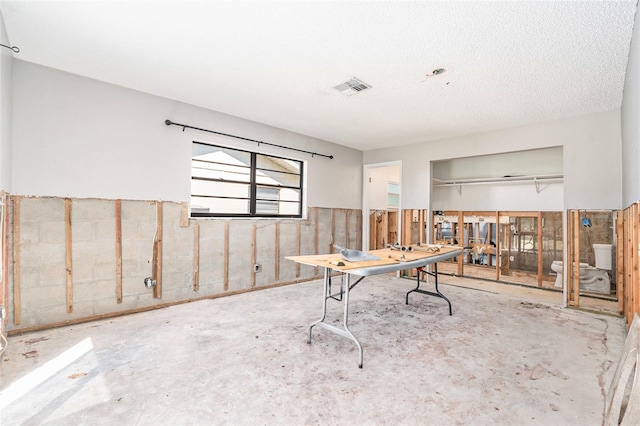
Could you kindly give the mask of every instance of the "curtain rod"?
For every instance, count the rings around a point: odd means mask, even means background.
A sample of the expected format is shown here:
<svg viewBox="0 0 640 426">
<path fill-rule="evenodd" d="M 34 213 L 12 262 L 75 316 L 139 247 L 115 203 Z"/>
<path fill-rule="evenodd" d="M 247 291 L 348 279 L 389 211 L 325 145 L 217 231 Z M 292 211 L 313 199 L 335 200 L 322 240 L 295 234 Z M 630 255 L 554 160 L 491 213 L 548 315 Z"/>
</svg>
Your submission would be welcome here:
<svg viewBox="0 0 640 426">
<path fill-rule="evenodd" d="M 333 155 L 327 155 L 319 153 L 289 147 L 270 143 L 258 140 L 243 137 L 220 132 L 179 123 L 175 123 L 168 119 L 164 121 L 167 126 L 171 125 L 175 125 L 183 128 L 183 132 L 187 128 L 216 134 L 229 137 L 243 140 L 257 143 L 258 145 L 262 144 L 280 148 L 309 154 L 313 156 L 320 156 L 332 159 L 334 158 Z"/>
</svg>

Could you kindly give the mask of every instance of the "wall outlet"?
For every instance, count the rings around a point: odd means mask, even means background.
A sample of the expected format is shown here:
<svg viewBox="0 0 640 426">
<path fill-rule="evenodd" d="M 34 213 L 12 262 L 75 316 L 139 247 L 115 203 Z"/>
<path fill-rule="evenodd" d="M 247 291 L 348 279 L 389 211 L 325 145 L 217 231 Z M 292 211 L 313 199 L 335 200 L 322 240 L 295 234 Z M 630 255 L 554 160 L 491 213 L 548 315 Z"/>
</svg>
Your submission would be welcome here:
<svg viewBox="0 0 640 426">
<path fill-rule="evenodd" d="M 144 283 L 145 287 L 150 288 L 154 287 L 156 284 L 156 280 L 154 280 L 150 277 L 148 277 L 144 279 Z"/>
<path fill-rule="evenodd" d="M 258 264 L 254 264 L 254 265 L 253 269 L 255 273 L 261 272 L 262 270 L 262 265 Z"/>
</svg>

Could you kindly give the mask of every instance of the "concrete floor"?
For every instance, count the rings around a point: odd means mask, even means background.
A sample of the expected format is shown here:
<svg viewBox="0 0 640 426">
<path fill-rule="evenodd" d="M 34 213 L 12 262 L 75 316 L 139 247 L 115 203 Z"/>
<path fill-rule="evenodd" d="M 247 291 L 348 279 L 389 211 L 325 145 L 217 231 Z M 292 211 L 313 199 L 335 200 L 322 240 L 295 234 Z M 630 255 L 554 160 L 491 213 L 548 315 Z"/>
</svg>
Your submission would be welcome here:
<svg viewBox="0 0 640 426">
<path fill-rule="evenodd" d="M 414 282 L 386 275 L 367 278 L 351 292 L 350 327 L 364 346 L 364 369 L 357 368 L 357 348 L 351 341 L 316 327 L 311 345 L 306 343 L 307 326 L 321 316 L 322 284 L 317 281 L 212 300 L 207 300 L 113 319 L 11 337 L 0 368 L 0 422 L 3 426 L 21 424 L 118 425 L 247 424 L 355 424 L 486 425 L 494 424 L 569 425 L 601 425 L 605 396 L 627 334 L 622 318 L 564 309 L 548 298 L 550 292 L 496 284 L 482 285 L 475 280 L 444 276 L 441 289 L 454 304 L 451 318 L 443 300 L 417 294 L 410 295 L 410 305 L 404 305 L 404 293 L 414 287 Z M 337 322 L 342 318 L 341 304 L 330 300 L 328 317 Z"/>
</svg>

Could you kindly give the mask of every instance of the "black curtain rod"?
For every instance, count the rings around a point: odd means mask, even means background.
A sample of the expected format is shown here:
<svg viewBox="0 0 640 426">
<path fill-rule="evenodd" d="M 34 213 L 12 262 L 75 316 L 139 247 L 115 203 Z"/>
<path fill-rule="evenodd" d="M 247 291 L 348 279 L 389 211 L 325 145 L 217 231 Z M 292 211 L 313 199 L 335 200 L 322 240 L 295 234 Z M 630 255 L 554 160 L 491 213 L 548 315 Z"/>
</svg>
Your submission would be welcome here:
<svg viewBox="0 0 640 426">
<path fill-rule="evenodd" d="M 257 143 L 258 145 L 262 144 L 285 149 L 309 154 L 313 156 L 320 156 L 328 158 L 333 160 L 333 155 L 327 155 L 319 153 L 289 147 L 270 143 L 262 141 L 229 134 L 211 130 L 173 122 L 168 119 L 164 121 L 167 126 L 171 125 L 175 125 L 183 128 L 183 132 L 187 128 L 207 132 L 238 139 Z"/>
</svg>

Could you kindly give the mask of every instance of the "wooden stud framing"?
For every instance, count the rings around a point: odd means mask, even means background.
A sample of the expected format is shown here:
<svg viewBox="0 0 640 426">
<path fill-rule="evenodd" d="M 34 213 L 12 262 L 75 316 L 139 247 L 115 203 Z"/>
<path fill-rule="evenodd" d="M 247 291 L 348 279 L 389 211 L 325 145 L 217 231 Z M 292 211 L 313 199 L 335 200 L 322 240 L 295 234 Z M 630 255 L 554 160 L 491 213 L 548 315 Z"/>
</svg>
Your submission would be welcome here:
<svg viewBox="0 0 640 426">
<path fill-rule="evenodd" d="M 500 213 L 498 210 L 495 214 L 496 220 L 496 230 L 495 228 L 496 235 L 496 242 L 495 240 L 496 245 L 495 249 L 496 255 L 495 254 L 496 262 L 496 280 L 498 281 L 500 280 L 500 276 L 502 260 L 502 252 L 501 248 L 502 244 L 501 226 L 500 219 Z"/>
<path fill-rule="evenodd" d="M 362 247 L 361 227 L 362 229 L 362 213 L 360 213 L 356 212 L 356 249 L 360 250 L 364 249 Z"/>
<path fill-rule="evenodd" d="M 10 198 L 8 194 L 4 193 L 2 197 L 3 203 L 2 213 L 3 215 L 2 242 L 2 257 L 3 261 L 2 274 L 3 298 L 2 303 L 4 306 L 8 306 L 9 290 L 9 249 L 10 245 L 9 232 L 9 226 L 10 216 L 9 212 L 10 208 Z M 5 316 L 4 322 L 6 325 L 7 319 Z"/>
<path fill-rule="evenodd" d="M 624 211 L 618 211 L 616 215 L 616 290 L 616 294 L 618 301 L 618 312 L 622 314 L 624 309 L 624 235 Z"/>
<path fill-rule="evenodd" d="M 280 222 L 275 222 L 275 253 L 274 258 L 275 262 L 274 269 L 274 281 L 279 281 L 279 276 L 280 254 Z"/>
<path fill-rule="evenodd" d="M 122 303 L 123 299 L 122 276 L 122 225 L 121 204 L 121 200 L 115 200 L 115 212 L 116 234 L 116 300 L 118 304 Z"/>
<path fill-rule="evenodd" d="M 543 229 L 542 212 L 538 212 L 537 217 L 537 248 L 538 246 L 537 255 L 537 278 L 538 282 L 537 284 L 540 289 L 542 286 L 543 264 Z"/>
<path fill-rule="evenodd" d="M 335 233 L 335 209 L 331 208 L 330 223 L 330 234 L 331 236 L 329 245 L 327 253 L 333 253 L 333 244 L 335 243 L 334 239 Z"/>
<path fill-rule="evenodd" d="M 458 246 L 462 248 L 464 247 L 464 214 L 461 210 L 458 213 L 458 221 L 456 229 L 456 233 L 451 235 L 455 238 L 457 236 Z M 463 260 L 464 256 L 458 256 L 458 275 L 462 276 L 464 272 L 463 267 Z"/>
<path fill-rule="evenodd" d="M 223 279 L 224 281 L 223 285 L 224 291 L 229 291 L 229 222 L 226 222 L 224 228 L 224 256 L 223 275 L 224 275 Z"/>
<path fill-rule="evenodd" d="M 67 313 L 73 313 L 73 285 L 72 262 L 72 228 L 71 226 L 72 200 L 68 198 L 65 198 L 65 225 L 66 247 L 66 303 Z"/>
<path fill-rule="evenodd" d="M 319 254 L 319 226 L 318 222 L 319 218 L 318 209 L 317 207 L 313 208 L 314 214 L 314 224 L 315 228 L 314 233 L 314 254 L 317 255 Z M 314 275 L 318 275 L 319 268 L 315 266 L 314 271 Z M 332 252 L 331 250 L 330 253 Z"/>
<path fill-rule="evenodd" d="M 300 221 L 296 222 L 296 255 L 299 256 L 301 255 L 301 226 Z M 295 270 L 296 278 L 300 278 L 300 264 L 297 262 L 295 262 Z"/>
<path fill-rule="evenodd" d="M 257 228 L 255 224 L 252 225 L 251 240 L 251 286 L 252 288 L 256 286 L 256 272 L 254 266 L 256 263 L 257 253 L 256 240 Z"/>
<path fill-rule="evenodd" d="M 632 229 L 631 250 L 631 257 L 632 261 L 631 265 L 632 275 L 631 285 L 633 290 L 632 293 L 631 314 L 629 320 L 629 325 L 633 321 L 633 317 L 636 313 L 640 313 L 640 259 L 638 259 L 638 252 L 640 252 L 640 204 L 634 203 L 631 209 L 631 214 L 632 218 L 631 225 Z"/>
<path fill-rule="evenodd" d="M 20 239 L 20 220 L 21 216 L 20 211 L 20 203 L 21 199 L 17 197 L 12 197 L 13 205 L 13 287 L 13 311 L 14 317 L 13 321 L 14 325 L 21 325 L 21 278 L 20 251 L 21 244 Z"/>
<path fill-rule="evenodd" d="M 199 291 L 199 265 L 200 261 L 199 248 L 200 232 L 199 227 L 199 223 L 194 223 L 193 230 L 194 228 L 194 236 L 193 259 L 193 292 Z"/>
<path fill-rule="evenodd" d="M 345 247 L 348 248 L 352 248 L 354 247 L 350 247 L 350 214 L 351 210 L 347 209 L 346 211 L 345 209 L 345 224 L 346 230 L 345 228 L 346 243 Z"/>
<path fill-rule="evenodd" d="M 154 242 L 153 267 L 152 278 L 157 282 L 153 289 L 153 298 L 162 298 L 162 268 L 163 246 L 163 201 L 156 201 L 156 236 Z"/>
<path fill-rule="evenodd" d="M 570 256 L 569 262 L 572 266 L 571 292 L 570 301 L 570 306 L 579 307 L 579 292 L 580 274 L 579 270 L 580 252 L 579 236 L 580 228 L 580 219 L 578 210 L 574 210 L 572 213 L 572 219 L 571 224 L 573 228 L 572 239 L 572 253 Z"/>
<path fill-rule="evenodd" d="M 189 206 L 187 202 L 183 202 L 182 205 L 181 210 L 181 214 L 180 227 L 189 227 Z"/>
</svg>

